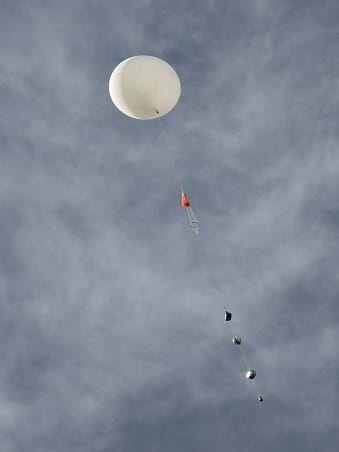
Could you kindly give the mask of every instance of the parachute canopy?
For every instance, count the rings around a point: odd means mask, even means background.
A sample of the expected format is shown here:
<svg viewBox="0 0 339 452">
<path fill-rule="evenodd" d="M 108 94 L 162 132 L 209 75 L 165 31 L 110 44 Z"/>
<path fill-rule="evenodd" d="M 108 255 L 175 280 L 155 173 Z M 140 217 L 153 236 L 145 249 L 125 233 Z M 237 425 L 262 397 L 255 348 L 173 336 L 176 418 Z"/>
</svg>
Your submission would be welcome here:
<svg viewBox="0 0 339 452">
<path fill-rule="evenodd" d="M 109 91 L 112 101 L 119 110 L 128 116 L 139 120 L 153 119 L 163 116 L 173 109 L 179 100 L 181 89 L 180 79 L 175 71 L 168 63 L 161 59 L 156 57 L 144 55 L 139 55 L 127 59 L 121 62 L 112 72 L 109 82 Z"/>
<path fill-rule="evenodd" d="M 188 198 L 184 191 L 182 191 L 181 196 L 181 203 L 183 208 L 186 208 L 190 207 L 190 203 Z"/>
</svg>

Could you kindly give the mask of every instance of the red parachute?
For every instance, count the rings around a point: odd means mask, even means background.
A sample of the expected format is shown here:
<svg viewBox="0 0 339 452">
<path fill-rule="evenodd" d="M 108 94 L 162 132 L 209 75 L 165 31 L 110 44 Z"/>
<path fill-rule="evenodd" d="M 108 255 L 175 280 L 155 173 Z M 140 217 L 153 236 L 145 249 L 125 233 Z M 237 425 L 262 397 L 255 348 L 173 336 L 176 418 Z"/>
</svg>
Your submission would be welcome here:
<svg viewBox="0 0 339 452">
<path fill-rule="evenodd" d="M 190 225 L 193 231 L 198 235 L 199 233 L 199 224 L 195 215 L 191 207 L 190 208 L 190 203 L 188 198 L 184 191 L 182 189 L 181 196 L 181 204 L 183 208 L 185 208 L 187 213 Z"/>
<path fill-rule="evenodd" d="M 182 191 L 181 196 L 181 204 L 183 208 L 187 208 L 190 207 L 190 203 L 188 198 L 184 191 Z"/>
</svg>

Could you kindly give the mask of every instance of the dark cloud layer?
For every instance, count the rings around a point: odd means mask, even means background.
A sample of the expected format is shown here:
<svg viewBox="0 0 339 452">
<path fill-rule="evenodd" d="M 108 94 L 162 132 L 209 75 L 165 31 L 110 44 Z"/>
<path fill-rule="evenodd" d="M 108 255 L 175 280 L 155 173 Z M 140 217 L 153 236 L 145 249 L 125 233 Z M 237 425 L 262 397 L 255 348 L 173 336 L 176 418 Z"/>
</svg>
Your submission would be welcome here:
<svg viewBox="0 0 339 452">
<path fill-rule="evenodd" d="M 339 7 L 336 1 L 162 1 L 2 1 L 0 18 L 0 294 L 0 351 L 0 441 L 2 452 L 95 451 L 261 451 L 337 451 L 339 442 L 337 414 L 338 399 L 339 287 L 339 232 L 338 81 Z M 116 111 L 108 95 L 108 80 L 114 65 L 134 54 L 152 54 L 166 59 L 179 72 L 183 89 L 181 101 L 165 122 L 169 137 L 164 143 L 158 123 L 133 121 Z M 188 228 L 168 153 L 173 152 L 200 223 L 201 235 L 197 238 Z M 250 362 L 258 370 L 257 384 L 266 401 L 258 405 L 253 389 L 244 378 L 242 360 L 229 340 L 236 332 L 244 337 Z M 223 324 L 223 306 L 229 306 L 234 315 L 231 325 Z"/>
</svg>

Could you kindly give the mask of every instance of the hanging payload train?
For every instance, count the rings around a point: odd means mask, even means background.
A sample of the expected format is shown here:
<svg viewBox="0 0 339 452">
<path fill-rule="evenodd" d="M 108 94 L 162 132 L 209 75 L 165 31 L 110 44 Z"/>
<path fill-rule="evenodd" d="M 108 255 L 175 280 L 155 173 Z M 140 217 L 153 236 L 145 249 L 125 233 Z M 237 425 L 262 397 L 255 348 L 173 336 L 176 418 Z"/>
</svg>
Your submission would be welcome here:
<svg viewBox="0 0 339 452">
<path fill-rule="evenodd" d="M 234 336 L 232 339 L 232 343 L 235 345 L 239 346 L 239 348 L 243 356 L 244 362 L 246 366 L 247 370 L 245 375 L 247 380 L 254 380 L 256 376 L 256 370 L 254 369 L 249 369 L 248 362 L 246 358 L 244 350 L 242 344 L 242 340 L 240 336 Z M 257 394 L 257 398 L 259 402 L 263 402 L 263 397 L 259 394 Z M 225 309 L 225 321 L 226 319 L 226 314 L 228 314 L 228 313 Z"/>
<path fill-rule="evenodd" d="M 189 222 L 192 229 L 198 236 L 199 232 L 199 224 L 195 215 L 191 207 L 190 206 L 190 202 L 186 194 L 182 189 L 181 196 L 181 204 L 184 209 L 186 209 L 186 211 L 188 215 Z"/>
</svg>

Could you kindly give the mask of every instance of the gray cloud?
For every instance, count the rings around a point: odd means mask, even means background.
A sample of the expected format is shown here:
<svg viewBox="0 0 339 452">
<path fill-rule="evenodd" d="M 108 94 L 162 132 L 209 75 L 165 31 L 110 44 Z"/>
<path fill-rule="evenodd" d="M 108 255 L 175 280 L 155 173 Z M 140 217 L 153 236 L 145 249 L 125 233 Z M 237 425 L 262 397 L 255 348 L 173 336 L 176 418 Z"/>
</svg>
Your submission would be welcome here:
<svg viewBox="0 0 339 452">
<path fill-rule="evenodd" d="M 338 197 L 338 7 L 336 2 L 220 1 L 160 1 L 3 2 L 0 23 L 0 145 L 0 262 L 0 345 L 2 360 L 0 375 L 0 437 L 3 451 L 156 451 L 245 450 L 337 451 L 338 359 Z M 171 62 L 180 75 L 183 89 L 181 102 L 165 121 L 167 140 L 163 140 L 158 123 L 133 121 L 117 112 L 108 96 L 108 80 L 113 67 L 128 56 L 141 53 L 157 55 Z M 201 236 L 195 237 L 179 204 L 179 193 L 168 153 L 173 152 L 182 178 L 200 222 Z M 233 333 L 243 335 L 250 362 L 258 371 L 257 386 L 266 400 L 258 405 L 253 388 L 244 380 L 242 359 L 229 341 Z M 227 329 L 223 321 L 223 306 L 228 305 L 235 316 Z"/>
</svg>

